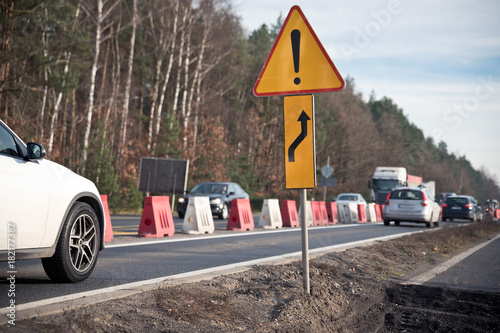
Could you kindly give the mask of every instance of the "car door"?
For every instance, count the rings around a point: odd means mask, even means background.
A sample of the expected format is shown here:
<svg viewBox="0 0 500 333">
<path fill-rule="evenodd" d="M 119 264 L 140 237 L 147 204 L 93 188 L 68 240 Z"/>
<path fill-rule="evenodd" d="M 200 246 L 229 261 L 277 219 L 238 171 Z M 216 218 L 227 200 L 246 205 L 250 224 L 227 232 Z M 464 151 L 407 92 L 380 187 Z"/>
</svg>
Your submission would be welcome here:
<svg viewBox="0 0 500 333">
<path fill-rule="evenodd" d="M 0 125 L 0 182 L 1 186 L 0 195 L 0 250 L 7 250 L 7 231 L 9 225 L 15 224 L 15 250 L 31 248 L 37 248 L 42 242 L 46 227 L 49 204 L 49 185 L 47 176 L 43 168 L 38 161 L 26 161 L 23 157 L 15 138 L 7 129 Z"/>
</svg>

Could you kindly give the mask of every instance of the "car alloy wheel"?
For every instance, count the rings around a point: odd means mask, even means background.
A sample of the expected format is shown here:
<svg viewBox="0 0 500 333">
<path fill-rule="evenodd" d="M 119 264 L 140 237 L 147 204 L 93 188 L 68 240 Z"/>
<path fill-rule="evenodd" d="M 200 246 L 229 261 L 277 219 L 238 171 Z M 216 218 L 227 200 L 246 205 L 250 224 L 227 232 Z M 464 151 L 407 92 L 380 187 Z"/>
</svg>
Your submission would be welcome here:
<svg viewBox="0 0 500 333">
<path fill-rule="evenodd" d="M 93 209 L 86 203 L 80 202 L 76 202 L 70 210 L 63 226 L 55 252 L 52 257 L 42 259 L 44 270 L 51 280 L 58 282 L 79 282 L 84 280 L 90 276 L 96 264 L 99 251 L 101 236 L 99 221 Z"/>
<path fill-rule="evenodd" d="M 98 251 L 98 247 L 96 241 L 97 232 L 94 220 L 88 214 L 82 214 L 75 220 L 70 233 L 70 240 L 68 244 L 68 250 L 70 254 L 71 262 L 75 270 L 81 273 L 86 271 L 93 262 L 95 256 Z"/>
</svg>

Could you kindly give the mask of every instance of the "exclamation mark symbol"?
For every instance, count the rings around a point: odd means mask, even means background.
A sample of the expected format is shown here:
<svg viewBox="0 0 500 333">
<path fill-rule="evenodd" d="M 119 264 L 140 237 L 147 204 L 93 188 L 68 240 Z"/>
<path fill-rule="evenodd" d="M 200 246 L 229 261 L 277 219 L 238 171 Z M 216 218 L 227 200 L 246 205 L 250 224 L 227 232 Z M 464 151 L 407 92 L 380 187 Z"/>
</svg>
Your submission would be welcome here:
<svg viewBox="0 0 500 333">
<path fill-rule="evenodd" d="M 299 72 L 300 54 L 300 32 L 297 28 L 291 32 L 292 53 L 293 55 L 294 68 L 296 74 Z M 299 77 L 294 78 L 294 84 L 298 85 L 302 82 L 301 81 Z"/>
</svg>

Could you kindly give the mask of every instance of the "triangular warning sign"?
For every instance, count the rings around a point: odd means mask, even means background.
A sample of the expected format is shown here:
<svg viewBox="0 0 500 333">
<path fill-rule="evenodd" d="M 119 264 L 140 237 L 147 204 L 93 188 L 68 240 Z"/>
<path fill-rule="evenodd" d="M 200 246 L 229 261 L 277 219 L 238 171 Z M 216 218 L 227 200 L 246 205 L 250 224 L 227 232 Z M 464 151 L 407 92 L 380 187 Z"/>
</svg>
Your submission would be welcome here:
<svg viewBox="0 0 500 333">
<path fill-rule="evenodd" d="M 290 11 L 277 38 L 254 87 L 254 94 L 259 97 L 277 95 L 293 95 L 319 92 L 340 91 L 346 86 L 344 81 L 299 7 L 294 5 Z"/>
</svg>

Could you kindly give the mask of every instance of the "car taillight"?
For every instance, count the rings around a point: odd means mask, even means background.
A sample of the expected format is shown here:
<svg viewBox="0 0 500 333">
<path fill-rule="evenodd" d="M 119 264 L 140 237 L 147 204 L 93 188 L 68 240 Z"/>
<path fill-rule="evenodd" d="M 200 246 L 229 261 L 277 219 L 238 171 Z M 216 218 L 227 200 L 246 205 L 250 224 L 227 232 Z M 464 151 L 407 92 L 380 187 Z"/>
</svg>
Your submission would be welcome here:
<svg viewBox="0 0 500 333">
<path fill-rule="evenodd" d="M 391 194 L 390 192 L 387 196 L 385 201 L 385 205 L 389 205 L 389 199 Z"/>
<path fill-rule="evenodd" d="M 424 207 L 428 206 L 428 202 L 427 204 L 425 193 L 422 192 L 423 200 L 421 201 L 421 205 Z"/>
<path fill-rule="evenodd" d="M 447 204 L 443 204 L 442 207 L 448 207 L 448 205 Z"/>
<path fill-rule="evenodd" d="M 465 208 L 472 209 L 473 207 L 473 205 L 472 204 L 468 204 L 464 206 Z"/>
</svg>

